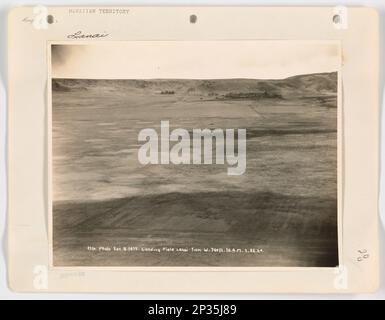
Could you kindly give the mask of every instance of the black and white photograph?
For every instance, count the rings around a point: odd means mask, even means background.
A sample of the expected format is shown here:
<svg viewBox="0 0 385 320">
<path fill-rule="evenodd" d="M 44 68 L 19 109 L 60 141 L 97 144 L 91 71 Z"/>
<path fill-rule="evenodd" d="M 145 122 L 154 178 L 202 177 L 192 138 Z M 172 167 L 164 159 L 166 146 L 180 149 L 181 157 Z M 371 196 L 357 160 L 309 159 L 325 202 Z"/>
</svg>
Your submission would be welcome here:
<svg viewBox="0 0 385 320">
<path fill-rule="evenodd" d="M 51 180 L 52 195 L 51 212 L 52 264 L 56 267 L 306 267 L 333 268 L 339 265 L 338 225 L 338 118 L 340 51 L 338 43 L 322 41 L 260 41 L 166 42 L 106 42 L 102 44 L 72 43 L 51 44 L 50 105 L 51 134 L 50 138 Z"/>
</svg>

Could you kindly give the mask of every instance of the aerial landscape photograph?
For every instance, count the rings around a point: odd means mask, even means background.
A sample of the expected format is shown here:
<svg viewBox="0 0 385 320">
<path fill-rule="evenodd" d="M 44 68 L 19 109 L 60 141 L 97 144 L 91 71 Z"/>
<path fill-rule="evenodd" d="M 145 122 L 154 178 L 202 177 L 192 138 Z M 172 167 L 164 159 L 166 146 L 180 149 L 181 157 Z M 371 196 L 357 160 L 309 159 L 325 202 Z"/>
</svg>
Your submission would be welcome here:
<svg viewBox="0 0 385 320">
<path fill-rule="evenodd" d="M 52 253 L 54 266 L 147 267 L 334 267 L 338 265 L 337 147 L 338 105 L 338 70 L 302 73 L 304 69 L 298 68 L 298 73 L 282 77 L 262 78 L 245 76 L 188 78 L 174 77 L 118 78 L 75 75 L 69 65 L 79 66 L 76 59 L 91 59 L 87 53 L 81 58 L 63 45 L 52 45 L 51 115 L 52 127 Z M 162 124 L 167 123 L 169 131 L 182 130 L 186 134 L 185 161 L 164 163 L 162 159 L 180 140 L 162 136 Z M 197 146 L 203 158 L 205 138 L 192 134 L 197 129 L 223 132 L 224 139 L 213 138 L 210 147 L 212 162 L 193 162 Z M 138 139 L 142 131 L 157 133 L 153 151 L 156 162 L 145 163 L 137 156 L 148 140 Z M 231 144 L 236 155 L 244 154 L 243 170 L 230 175 L 228 169 L 237 165 L 225 158 L 220 162 L 217 151 L 228 151 Z M 228 129 L 234 132 L 234 141 L 229 145 Z M 162 148 L 166 141 L 169 150 Z"/>
</svg>

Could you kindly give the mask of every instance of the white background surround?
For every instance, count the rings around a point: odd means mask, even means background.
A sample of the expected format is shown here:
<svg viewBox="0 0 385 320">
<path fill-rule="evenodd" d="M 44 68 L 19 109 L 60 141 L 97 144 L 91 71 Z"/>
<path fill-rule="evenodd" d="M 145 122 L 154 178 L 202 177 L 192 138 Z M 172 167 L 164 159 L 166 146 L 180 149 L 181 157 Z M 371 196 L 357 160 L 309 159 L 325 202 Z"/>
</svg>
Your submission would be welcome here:
<svg viewBox="0 0 385 320">
<path fill-rule="evenodd" d="M 6 152 L 7 126 L 6 120 L 7 116 L 7 98 L 6 94 L 7 86 L 7 14 L 9 9 L 15 6 L 26 5 L 58 5 L 67 6 L 76 5 L 93 6 L 114 5 L 119 6 L 142 5 L 182 5 L 186 6 L 228 5 L 244 6 L 248 5 L 291 6 L 332 6 L 336 5 L 367 6 L 378 8 L 380 15 L 380 29 L 384 31 L 385 19 L 385 2 L 381 0 L 373 0 L 329 1 L 325 0 L 321 1 L 282 1 L 243 0 L 239 1 L 231 0 L 201 0 L 195 1 L 175 0 L 161 1 L 163 0 L 121 1 L 108 2 L 97 0 L 90 1 L 80 0 L 63 0 L 39 1 L 29 0 L 19 1 L 3 0 L 0 5 L 0 48 L 1 52 L 0 59 L 0 164 L 0 273 L 0 299 L 66 299 L 70 298 L 77 299 L 294 299 L 385 299 L 385 293 L 385 258 L 383 253 L 381 257 L 381 287 L 376 294 L 368 295 L 324 295 L 252 294 L 125 294 L 14 294 L 7 286 L 7 276 L 5 250 L 6 246 L 7 198 Z M 385 202 L 384 186 L 385 186 L 384 174 L 381 167 L 380 198 L 380 212 L 382 220 L 380 224 L 381 252 L 384 253 L 385 216 L 384 212 Z M 383 110 L 384 68 L 384 36 L 383 31 L 380 35 L 381 42 L 380 47 L 381 52 L 380 73 L 380 98 L 381 110 Z M 384 154 L 384 130 L 381 129 L 381 163 L 385 163 Z M 383 128 L 385 120 L 384 113 L 381 111 L 381 123 Z"/>
</svg>

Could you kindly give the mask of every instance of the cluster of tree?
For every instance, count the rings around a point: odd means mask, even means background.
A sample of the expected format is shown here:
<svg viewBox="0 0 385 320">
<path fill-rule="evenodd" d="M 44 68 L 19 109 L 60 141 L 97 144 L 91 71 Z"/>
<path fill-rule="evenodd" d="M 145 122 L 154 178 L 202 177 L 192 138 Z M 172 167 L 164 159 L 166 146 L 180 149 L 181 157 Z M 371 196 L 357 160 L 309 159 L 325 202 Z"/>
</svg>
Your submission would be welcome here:
<svg viewBox="0 0 385 320">
<path fill-rule="evenodd" d="M 275 92 L 261 91 L 263 92 L 235 92 L 237 93 L 231 92 L 224 95 L 224 98 L 233 99 L 252 99 L 271 98 L 281 98 L 283 97 L 279 94 Z"/>
</svg>

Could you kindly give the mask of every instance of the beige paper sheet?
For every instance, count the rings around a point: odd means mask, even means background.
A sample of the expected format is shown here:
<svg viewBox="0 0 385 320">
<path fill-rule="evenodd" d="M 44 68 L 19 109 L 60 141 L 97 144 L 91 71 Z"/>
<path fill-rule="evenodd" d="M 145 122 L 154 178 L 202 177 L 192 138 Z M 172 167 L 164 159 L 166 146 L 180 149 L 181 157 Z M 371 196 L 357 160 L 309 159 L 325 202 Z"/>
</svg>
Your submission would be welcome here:
<svg viewBox="0 0 385 320">
<path fill-rule="evenodd" d="M 10 287 L 17 291 L 142 292 L 363 292 L 375 290 L 378 285 L 378 240 L 377 229 L 378 207 L 377 203 L 378 185 L 378 18 L 375 10 L 364 8 L 349 8 L 347 12 L 349 23 L 347 29 L 337 29 L 333 23 L 334 8 L 228 8 L 224 7 L 188 8 L 146 8 L 136 7 L 113 10 L 109 8 L 47 8 L 56 21 L 46 29 L 36 29 L 30 21 L 37 14 L 32 7 L 12 9 L 9 16 L 9 165 L 8 169 L 9 185 L 8 270 Z M 124 41 L 243 41 L 247 40 L 322 41 L 339 43 L 342 51 L 342 65 L 339 78 L 340 91 L 338 133 L 339 177 L 340 268 L 160 268 L 68 268 L 50 268 L 50 183 L 49 134 L 50 130 L 49 59 L 49 44 L 72 41 L 78 43 Z M 88 34 L 109 34 L 106 38 L 84 39 L 70 39 L 79 29 Z M 198 15 L 197 24 L 191 24 L 188 17 L 192 14 Z"/>
</svg>

